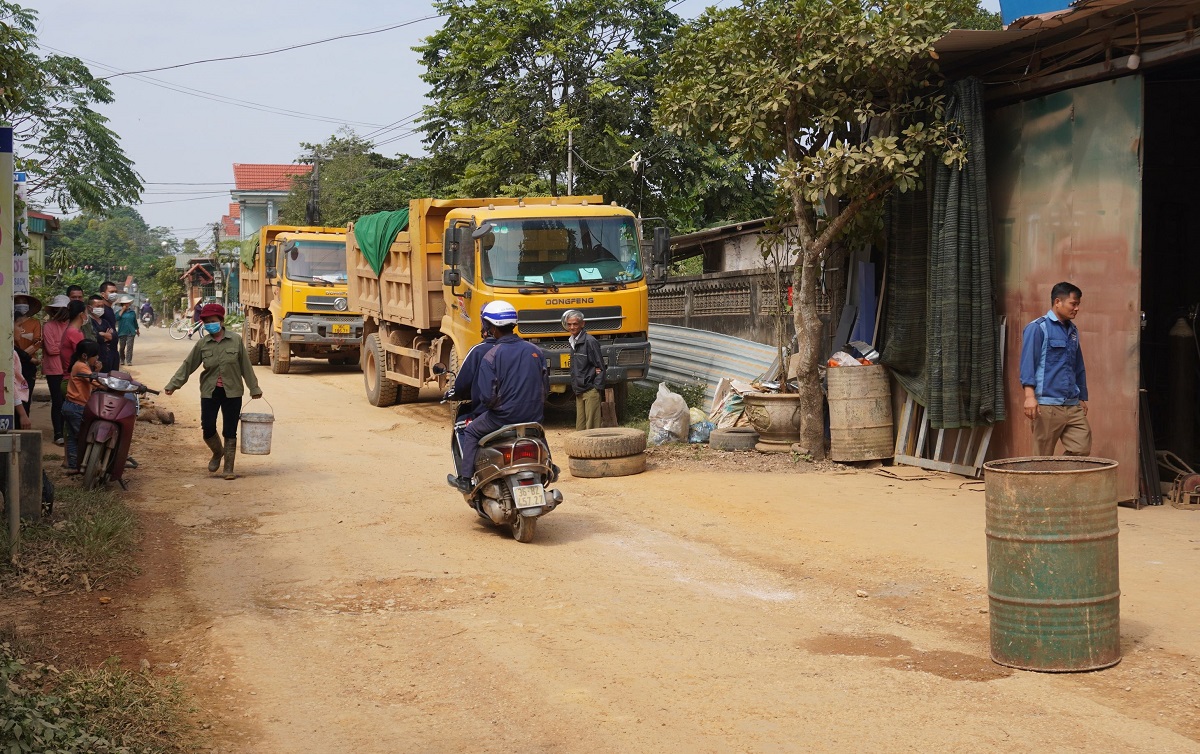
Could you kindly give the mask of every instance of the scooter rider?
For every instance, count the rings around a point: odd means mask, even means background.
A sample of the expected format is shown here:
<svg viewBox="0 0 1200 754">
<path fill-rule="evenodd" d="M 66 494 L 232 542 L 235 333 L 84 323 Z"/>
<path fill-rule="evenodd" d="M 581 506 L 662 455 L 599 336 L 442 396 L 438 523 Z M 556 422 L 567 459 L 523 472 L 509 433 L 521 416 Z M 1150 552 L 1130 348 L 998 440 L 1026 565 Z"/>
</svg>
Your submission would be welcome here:
<svg viewBox="0 0 1200 754">
<path fill-rule="evenodd" d="M 497 341 L 491 334 L 491 324 L 484 319 L 490 314 L 496 314 L 495 307 L 499 304 L 507 306 L 504 302 L 491 302 L 483 307 L 481 314 L 482 323 L 481 328 L 482 342 L 472 347 L 459 367 L 454 384 L 443 397 L 449 401 L 457 401 L 470 402 L 470 411 L 460 417 L 460 419 L 473 419 L 484 410 L 479 398 L 482 391 L 477 383 L 479 367 L 482 360 L 492 349 Z"/>
<path fill-rule="evenodd" d="M 474 467 L 480 439 L 506 425 L 542 421 L 545 401 L 549 388 L 549 377 L 544 356 L 540 349 L 514 334 L 518 315 L 510 303 L 496 300 L 486 307 L 482 317 L 496 343 L 481 359 L 472 390 L 478 386 L 479 392 L 476 396 L 482 410 L 461 434 L 462 465 L 458 478 L 452 480 L 452 485 L 465 493 L 471 490 Z"/>
</svg>

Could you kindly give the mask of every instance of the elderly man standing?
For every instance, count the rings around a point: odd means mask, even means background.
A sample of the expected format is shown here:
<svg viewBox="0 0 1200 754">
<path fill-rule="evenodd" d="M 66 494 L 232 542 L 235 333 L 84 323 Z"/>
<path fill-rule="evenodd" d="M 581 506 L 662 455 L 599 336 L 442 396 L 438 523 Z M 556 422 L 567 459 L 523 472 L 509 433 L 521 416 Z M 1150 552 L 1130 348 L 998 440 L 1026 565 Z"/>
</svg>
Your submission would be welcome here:
<svg viewBox="0 0 1200 754">
<path fill-rule="evenodd" d="M 586 331 L 584 314 L 577 310 L 568 310 L 563 317 L 563 323 L 570 334 L 569 341 L 572 350 L 571 365 L 572 388 L 576 399 L 576 430 L 600 428 L 600 396 L 605 384 L 605 367 L 601 350 L 597 340 Z"/>
</svg>

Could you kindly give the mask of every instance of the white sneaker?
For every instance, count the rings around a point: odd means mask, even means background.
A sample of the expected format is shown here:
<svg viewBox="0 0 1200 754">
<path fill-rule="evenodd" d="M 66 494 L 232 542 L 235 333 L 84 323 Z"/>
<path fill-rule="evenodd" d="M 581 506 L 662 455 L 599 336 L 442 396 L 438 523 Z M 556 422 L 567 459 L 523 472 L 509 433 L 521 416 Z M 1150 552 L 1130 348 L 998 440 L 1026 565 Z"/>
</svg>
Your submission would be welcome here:
<svg viewBox="0 0 1200 754">
<path fill-rule="evenodd" d="M 65 444 L 65 439 L 63 438 L 58 438 L 53 440 L 54 444 L 60 446 L 66 445 Z"/>
</svg>

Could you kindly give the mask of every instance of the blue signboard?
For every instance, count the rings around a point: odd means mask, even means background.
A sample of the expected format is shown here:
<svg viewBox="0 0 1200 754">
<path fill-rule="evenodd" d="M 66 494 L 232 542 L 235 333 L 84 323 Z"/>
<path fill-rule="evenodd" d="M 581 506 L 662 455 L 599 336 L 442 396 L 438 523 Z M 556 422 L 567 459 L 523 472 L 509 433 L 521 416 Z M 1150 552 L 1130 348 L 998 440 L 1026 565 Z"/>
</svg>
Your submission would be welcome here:
<svg viewBox="0 0 1200 754">
<path fill-rule="evenodd" d="M 1003 24 L 1007 25 L 1020 18 L 1049 12 L 1065 10 L 1072 4 L 1071 0 L 1000 0 L 1001 13 Z"/>
</svg>

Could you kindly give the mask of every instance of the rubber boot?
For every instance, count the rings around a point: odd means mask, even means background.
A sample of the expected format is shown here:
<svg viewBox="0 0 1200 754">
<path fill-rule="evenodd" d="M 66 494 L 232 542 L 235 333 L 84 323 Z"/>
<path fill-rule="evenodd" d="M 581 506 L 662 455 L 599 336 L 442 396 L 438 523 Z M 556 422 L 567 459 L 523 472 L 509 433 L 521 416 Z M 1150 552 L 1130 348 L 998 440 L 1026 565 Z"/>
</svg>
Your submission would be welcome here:
<svg viewBox="0 0 1200 754">
<path fill-rule="evenodd" d="M 236 438 L 230 438 L 226 440 L 224 451 L 224 477 L 227 481 L 236 479 L 236 474 L 234 470 L 235 464 L 235 458 L 237 450 L 237 445 Z"/>
<path fill-rule="evenodd" d="M 215 472 L 219 470 L 223 452 L 223 447 L 221 438 L 217 433 L 212 436 L 205 439 L 205 442 L 212 451 L 213 455 L 208 464 L 208 472 Z"/>
</svg>

